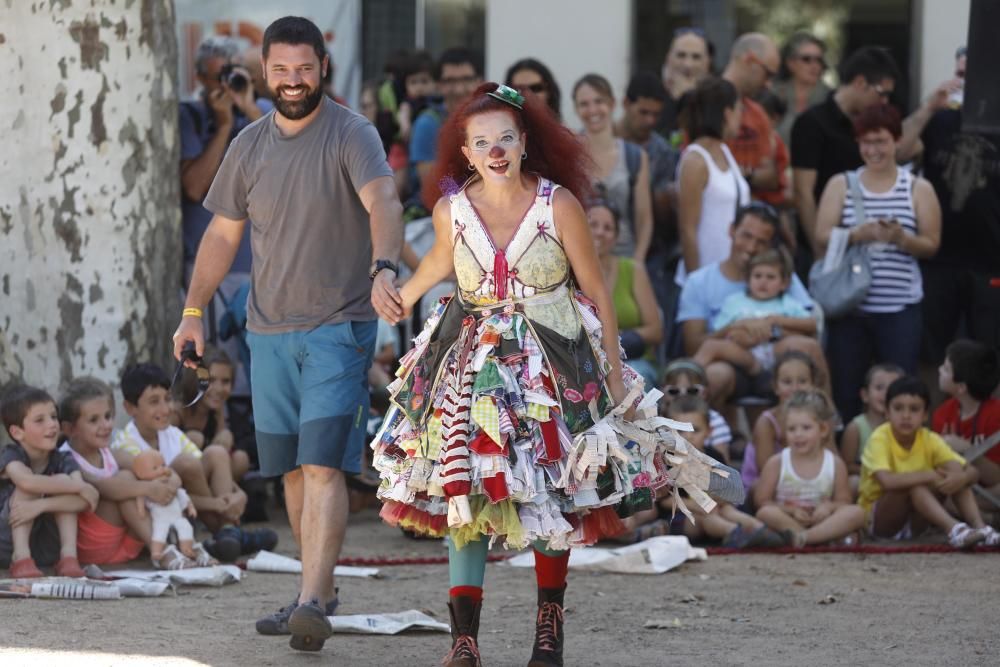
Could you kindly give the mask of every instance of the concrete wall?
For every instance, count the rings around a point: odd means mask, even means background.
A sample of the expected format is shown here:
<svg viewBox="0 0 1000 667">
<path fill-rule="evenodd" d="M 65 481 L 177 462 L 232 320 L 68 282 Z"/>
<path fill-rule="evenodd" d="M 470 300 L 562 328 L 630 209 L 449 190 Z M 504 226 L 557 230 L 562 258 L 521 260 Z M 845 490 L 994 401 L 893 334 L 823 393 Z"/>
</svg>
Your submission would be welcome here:
<svg viewBox="0 0 1000 667">
<path fill-rule="evenodd" d="M 580 123 L 573 110 L 570 96 L 573 85 L 579 77 L 589 72 L 602 73 L 612 84 L 619 100 L 623 97 L 631 67 L 632 14 L 630 2 L 609 2 L 605 0 L 506 0 L 487 2 L 486 77 L 500 82 L 510 64 L 523 57 L 535 57 L 551 69 L 561 89 L 563 120 L 571 127 L 579 127 Z"/>
<path fill-rule="evenodd" d="M 921 101 L 941 82 L 954 76 L 954 54 L 957 47 L 967 43 L 970 8 L 970 0 L 918 0 L 919 4 L 918 11 L 921 18 L 919 27 L 921 34 L 918 38 L 920 65 L 919 88 Z"/>
</svg>

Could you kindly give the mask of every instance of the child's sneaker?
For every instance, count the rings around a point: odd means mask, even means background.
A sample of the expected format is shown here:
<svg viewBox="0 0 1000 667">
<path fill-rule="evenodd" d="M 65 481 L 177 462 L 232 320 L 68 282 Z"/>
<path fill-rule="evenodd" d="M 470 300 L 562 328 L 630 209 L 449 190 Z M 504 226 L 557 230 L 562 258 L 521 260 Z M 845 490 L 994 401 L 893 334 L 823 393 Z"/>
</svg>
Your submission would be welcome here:
<svg viewBox="0 0 1000 667">
<path fill-rule="evenodd" d="M 984 545 L 993 547 L 1000 546 L 1000 533 L 991 526 L 987 525 L 982 528 L 976 529 L 976 532 L 982 536 L 982 542 Z"/>
<path fill-rule="evenodd" d="M 952 547 L 962 549 L 969 548 L 984 540 L 986 536 L 982 533 L 982 529 L 974 529 L 964 522 L 958 522 L 951 530 L 949 534 L 949 542 Z"/>
<path fill-rule="evenodd" d="M 45 575 L 37 566 L 32 558 L 28 557 L 13 562 L 10 567 L 10 577 L 15 579 L 34 578 L 39 578 Z"/>
<path fill-rule="evenodd" d="M 57 561 L 54 567 L 55 574 L 59 576 L 77 578 L 85 577 L 87 575 L 80 566 L 77 557 L 71 556 L 66 556 Z"/>
</svg>

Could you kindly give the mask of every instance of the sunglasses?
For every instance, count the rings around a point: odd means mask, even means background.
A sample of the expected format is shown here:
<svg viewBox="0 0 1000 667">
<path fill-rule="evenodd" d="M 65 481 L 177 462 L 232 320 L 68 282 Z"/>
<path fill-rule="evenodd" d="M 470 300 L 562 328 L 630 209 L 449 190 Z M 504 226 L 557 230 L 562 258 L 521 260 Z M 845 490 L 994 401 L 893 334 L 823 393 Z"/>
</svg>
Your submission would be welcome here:
<svg viewBox="0 0 1000 667">
<path fill-rule="evenodd" d="M 678 397 L 682 395 L 695 396 L 701 396 L 705 390 L 705 386 L 701 384 L 695 384 L 684 388 L 674 385 L 668 385 L 663 388 L 665 394 L 674 397 Z"/>
<path fill-rule="evenodd" d="M 194 369 L 197 379 L 197 392 L 194 398 L 182 407 L 190 407 L 197 403 L 204 395 L 210 385 L 210 374 L 209 370 L 203 363 L 202 357 L 198 356 L 195 350 L 194 343 L 189 341 L 184 346 L 181 352 L 180 359 L 173 375 L 170 389 L 172 393 L 185 368 L 185 361 L 191 361 L 198 365 Z"/>
<path fill-rule="evenodd" d="M 523 94 L 524 92 L 529 91 L 536 94 L 540 94 L 546 91 L 547 87 L 545 83 L 539 82 L 540 83 L 535 83 L 524 86 L 515 86 L 515 89 L 519 92 Z"/>
<path fill-rule="evenodd" d="M 818 64 L 825 68 L 827 65 L 823 56 L 819 55 L 807 54 L 796 55 L 796 59 L 804 63 L 809 64 Z"/>
<path fill-rule="evenodd" d="M 751 61 L 752 61 L 759 65 L 765 72 L 767 79 L 773 79 L 777 76 L 778 72 L 768 67 L 761 59 L 761 58 L 751 51 L 752 52 L 748 52 Z"/>
</svg>

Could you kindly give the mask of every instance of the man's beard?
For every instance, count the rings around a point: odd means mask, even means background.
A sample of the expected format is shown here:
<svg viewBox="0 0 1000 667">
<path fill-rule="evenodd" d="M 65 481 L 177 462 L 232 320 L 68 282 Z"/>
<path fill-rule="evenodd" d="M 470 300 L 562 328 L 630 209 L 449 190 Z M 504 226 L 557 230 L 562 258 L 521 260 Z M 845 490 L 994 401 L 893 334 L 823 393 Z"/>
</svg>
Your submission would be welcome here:
<svg viewBox="0 0 1000 667">
<path fill-rule="evenodd" d="M 282 97 L 282 91 L 287 87 L 281 86 L 277 89 L 272 89 L 273 101 L 276 110 L 283 116 L 290 120 L 298 120 L 307 116 L 315 110 L 323 99 L 324 93 L 322 87 L 318 87 L 314 89 L 307 88 L 306 94 L 300 99 L 292 101 Z"/>
</svg>

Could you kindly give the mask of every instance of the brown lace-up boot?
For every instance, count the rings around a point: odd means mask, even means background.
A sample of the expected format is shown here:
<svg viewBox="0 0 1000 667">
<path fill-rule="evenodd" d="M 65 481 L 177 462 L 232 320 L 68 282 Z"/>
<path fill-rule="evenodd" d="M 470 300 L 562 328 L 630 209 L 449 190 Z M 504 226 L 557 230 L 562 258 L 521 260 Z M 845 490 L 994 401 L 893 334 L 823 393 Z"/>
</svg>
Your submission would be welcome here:
<svg viewBox="0 0 1000 667">
<path fill-rule="evenodd" d="M 566 586 L 557 589 L 547 588 L 538 588 L 538 612 L 536 620 L 536 632 L 533 650 L 528 667 L 563 667 L 563 644 L 564 640 L 563 625 L 564 618 L 563 603 Z"/>
<path fill-rule="evenodd" d="M 446 667 L 481 667 L 481 660 L 477 640 L 482 602 L 467 596 L 451 596 L 449 606 L 451 625 L 451 631 L 453 642 L 451 651 L 444 659 L 442 664 Z"/>
</svg>

